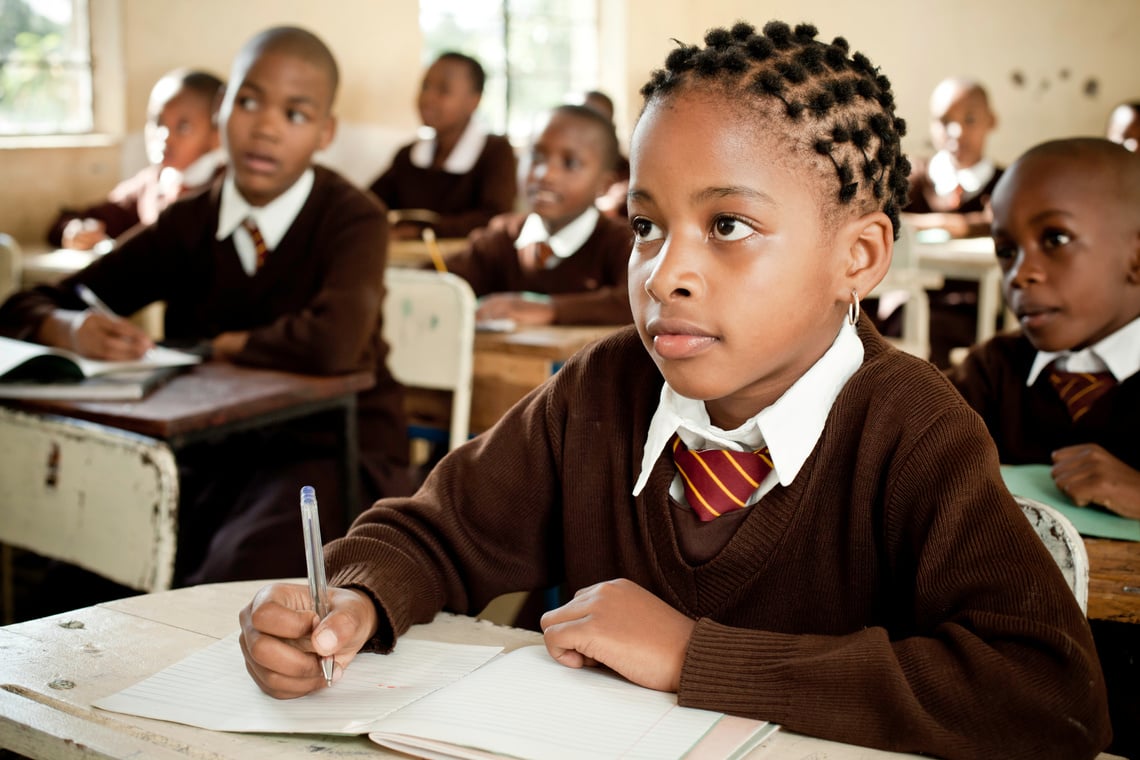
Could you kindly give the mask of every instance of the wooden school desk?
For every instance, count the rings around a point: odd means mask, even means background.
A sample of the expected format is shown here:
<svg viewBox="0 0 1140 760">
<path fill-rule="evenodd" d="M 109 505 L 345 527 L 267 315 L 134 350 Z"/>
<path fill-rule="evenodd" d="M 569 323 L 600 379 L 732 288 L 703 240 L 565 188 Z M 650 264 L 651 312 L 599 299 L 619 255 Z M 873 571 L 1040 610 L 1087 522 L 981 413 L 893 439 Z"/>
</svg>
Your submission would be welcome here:
<svg viewBox="0 0 1140 760">
<path fill-rule="evenodd" d="M 1136 542 L 1099 538 L 1085 538 L 1084 543 L 1088 554 L 1090 567 L 1089 594 L 1087 615 L 1090 620 L 1101 620 L 1127 623 L 1140 626 L 1140 542 Z"/>
<path fill-rule="evenodd" d="M 483 432 L 495 424 L 516 402 L 551 376 L 566 360 L 583 347 L 618 330 L 621 326 L 522 326 L 511 332 L 480 332 L 475 337 L 470 428 L 472 433 Z M 408 389 L 407 408 L 412 419 L 425 421 L 438 425 L 447 419 L 450 407 L 446 394 L 419 389 Z"/>
<path fill-rule="evenodd" d="M 951 239 L 938 242 L 914 241 L 914 249 L 920 269 L 936 272 L 946 278 L 977 281 L 978 285 L 978 313 L 976 342 L 981 343 L 993 336 L 995 319 L 1004 312 L 1001 285 L 1001 269 L 996 257 L 992 237 Z M 1012 327 L 1008 315 L 1004 319 L 1007 327 Z"/>
<path fill-rule="evenodd" d="M 118 600 L 63 614 L 0 628 L 0 746 L 34 759 L 146 758 L 155 760 L 195 758 L 257 760 L 309 760 L 313 758 L 407 757 L 386 751 L 364 737 L 226 733 L 92 709 L 91 702 L 127 687 L 238 629 L 237 613 L 266 581 L 247 581 L 187 588 Z M 539 633 L 498 626 L 463 616 L 440 614 L 431 624 L 412 627 L 409 637 L 450 642 L 504 646 L 508 650 L 542 641 Z M 882 760 L 917 757 L 831 742 L 780 731 L 748 756 L 757 760 Z"/>
<path fill-rule="evenodd" d="M 416 239 L 400 240 L 390 239 L 388 245 L 388 266 L 416 268 L 433 263 L 425 241 Z M 466 248 L 469 244 L 465 238 L 439 238 L 436 242 L 443 257 Z"/>
</svg>

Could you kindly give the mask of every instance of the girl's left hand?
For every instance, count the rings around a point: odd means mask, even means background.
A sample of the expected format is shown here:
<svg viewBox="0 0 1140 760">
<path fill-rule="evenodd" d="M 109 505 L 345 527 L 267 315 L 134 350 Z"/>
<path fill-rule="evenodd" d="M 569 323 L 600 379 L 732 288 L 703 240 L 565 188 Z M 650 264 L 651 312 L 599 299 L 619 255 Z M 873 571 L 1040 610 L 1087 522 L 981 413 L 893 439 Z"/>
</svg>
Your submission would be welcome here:
<svg viewBox="0 0 1140 760">
<path fill-rule="evenodd" d="M 597 664 L 605 665 L 640 686 L 674 693 L 679 689 L 682 667 L 695 622 L 640 586 L 626 579 L 617 579 L 596 584 L 578 591 L 570 602 L 543 615 L 541 621 L 546 646 L 551 656 L 560 663 L 575 668 Z"/>
<path fill-rule="evenodd" d="M 1051 474 L 1058 488 L 1067 495 L 1079 506 L 1095 503 L 1125 517 L 1140 518 L 1140 473 L 1096 444 L 1081 444 L 1058 449 L 1052 453 L 1053 464 Z"/>
</svg>

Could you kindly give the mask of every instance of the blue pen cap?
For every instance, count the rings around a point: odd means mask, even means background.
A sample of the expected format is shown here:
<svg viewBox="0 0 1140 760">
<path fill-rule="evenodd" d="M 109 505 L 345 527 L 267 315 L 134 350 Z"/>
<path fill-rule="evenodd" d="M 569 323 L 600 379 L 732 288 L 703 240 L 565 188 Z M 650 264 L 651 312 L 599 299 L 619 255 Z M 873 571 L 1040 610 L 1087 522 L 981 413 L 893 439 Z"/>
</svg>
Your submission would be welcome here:
<svg viewBox="0 0 1140 760">
<path fill-rule="evenodd" d="M 302 502 L 316 502 L 315 493 L 315 489 L 311 486 L 303 486 L 300 492 L 300 498 Z"/>
</svg>

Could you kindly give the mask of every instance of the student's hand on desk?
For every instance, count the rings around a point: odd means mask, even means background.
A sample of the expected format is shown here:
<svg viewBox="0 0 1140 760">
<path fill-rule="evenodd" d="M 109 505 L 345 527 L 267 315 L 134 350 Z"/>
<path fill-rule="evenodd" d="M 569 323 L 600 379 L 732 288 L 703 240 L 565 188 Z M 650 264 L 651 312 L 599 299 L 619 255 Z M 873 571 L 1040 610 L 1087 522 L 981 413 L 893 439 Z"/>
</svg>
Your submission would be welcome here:
<svg viewBox="0 0 1140 760">
<path fill-rule="evenodd" d="M 108 361 L 122 361 L 138 359 L 154 346 L 153 340 L 140 327 L 120 317 L 108 315 L 93 311 L 79 312 L 56 310 L 41 323 L 36 339 L 42 343 L 71 350 L 85 357 Z"/>
<path fill-rule="evenodd" d="M 1140 472 L 1132 468 L 1096 444 L 1081 444 L 1058 449 L 1052 453 L 1053 464 L 1051 474 L 1059 490 L 1068 495 L 1079 507 L 1095 503 L 1125 517 L 1140 519 Z"/>
<path fill-rule="evenodd" d="M 509 319 L 520 325 L 548 325 L 553 323 L 555 314 L 553 305 L 546 302 L 536 301 L 515 293 L 496 293 L 481 298 L 476 314 L 476 322 L 503 319 Z"/>
<path fill-rule="evenodd" d="M 377 625 L 376 611 L 371 599 L 364 593 L 353 589 L 329 588 L 329 615 L 320 622 L 312 608 L 312 598 L 307 585 L 278 583 L 263 587 L 239 614 L 241 633 L 239 639 L 247 670 L 262 691 L 278 699 L 296 698 L 327 685 L 317 655 L 335 657 L 334 681 L 338 680 L 356 654 L 372 635 Z"/>
<path fill-rule="evenodd" d="M 100 220 L 87 218 L 89 219 L 72 219 L 64 227 L 61 237 L 62 246 L 69 249 L 80 250 L 89 250 L 93 248 L 99 243 L 107 239 L 104 223 Z"/>
<path fill-rule="evenodd" d="M 211 356 L 216 359 L 227 360 L 242 351 L 249 337 L 249 333 L 244 331 L 222 332 L 211 341 Z"/>
<path fill-rule="evenodd" d="M 615 579 L 579 590 L 570 602 L 543 615 L 541 621 L 546 647 L 553 658 L 564 665 L 577 668 L 597 664 L 605 665 L 636 684 L 657 690 L 675 692 L 679 689 L 682 666 L 695 622 L 640 586 L 626 579 Z"/>
</svg>

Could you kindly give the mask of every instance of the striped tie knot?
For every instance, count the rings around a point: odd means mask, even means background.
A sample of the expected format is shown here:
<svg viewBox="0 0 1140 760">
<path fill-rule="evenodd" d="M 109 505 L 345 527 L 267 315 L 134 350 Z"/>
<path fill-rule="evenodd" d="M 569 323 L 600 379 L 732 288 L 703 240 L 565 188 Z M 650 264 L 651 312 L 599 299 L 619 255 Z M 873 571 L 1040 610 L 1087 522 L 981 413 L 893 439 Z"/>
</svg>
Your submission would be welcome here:
<svg viewBox="0 0 1140 760">
<path fill-rule="evenodd" d="M 749 452 L 720 449 L 690 450 L 678 436 L 674 436 L 672 448 L 675 465 L 681 477 L 687 501 L 701 521 L 706 522 L 729 512 L 744 508 L 748 500 L 773 468 L 768 446 Z"/>
<path fill-rule="evenodd" d="M 263 266 L 269 250 L 267 245 L 255 221 L 248 216 L 242 223 L 242 225 L 248 233 L 254 245 L 256 256 L 256 265 L 259 270 Z"/>
<path fill-rule="evenodd" d="M 1050 382 L 1068 409 L 1071 419 L 1075 422 L 1085 415 L 1097 400 L 1115 385 L 1116 381 L 1110 372 L 1070 372 L 1052 369 L 1049 374 Z"/>
</svg>

